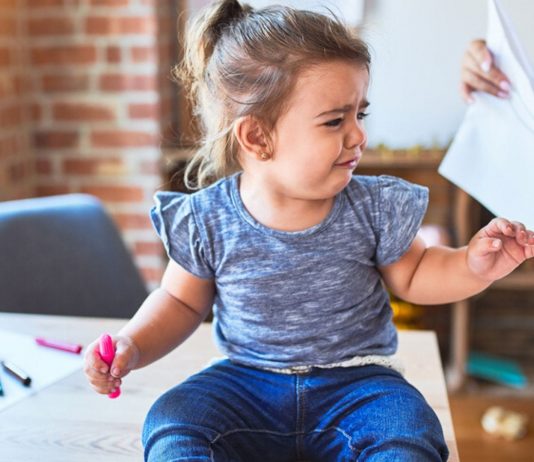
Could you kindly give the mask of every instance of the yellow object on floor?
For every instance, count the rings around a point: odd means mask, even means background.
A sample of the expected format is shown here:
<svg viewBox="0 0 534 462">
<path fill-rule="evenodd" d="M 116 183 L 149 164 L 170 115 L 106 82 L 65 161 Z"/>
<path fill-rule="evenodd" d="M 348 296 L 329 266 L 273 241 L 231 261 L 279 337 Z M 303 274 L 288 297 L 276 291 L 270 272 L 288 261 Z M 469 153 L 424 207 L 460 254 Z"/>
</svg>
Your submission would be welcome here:
<svg viewBox="0 0 534 462">
<path fill-rule="evenodd" d="M 423 309 L 419 306 L 399 299 L 391 295 L 390 303 L 393 311 L 393 320 L 397 328 L 407 330 L 419 329 L 423 328 L 422 321 Z"/>
</svg>

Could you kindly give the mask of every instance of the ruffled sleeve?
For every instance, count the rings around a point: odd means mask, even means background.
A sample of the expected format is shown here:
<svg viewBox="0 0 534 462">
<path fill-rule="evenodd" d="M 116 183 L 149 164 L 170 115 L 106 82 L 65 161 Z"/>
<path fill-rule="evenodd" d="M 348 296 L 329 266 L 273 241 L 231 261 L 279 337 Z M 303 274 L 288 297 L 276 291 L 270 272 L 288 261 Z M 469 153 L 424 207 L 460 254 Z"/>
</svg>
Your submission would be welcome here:
<svg viewBox="0 0 534 462">
<path fill-rule="evenodd" d="M 376 265 L 382 266 L 394 263 L 409 249 L 420 227 L 428 205 L 428 188 L 410 183 L 402 179 L 383 175 L 378 178 L 378 200 L 376 205 L 378 209 L 377 218 L 377 234 L 378 242 L 376 252 Z"/>
<path fill-rule="evenodd" d="M 201 234 L 196 222 L 192 204 L 192 196 L 187 194 L 171 192 L 157 192 L 154 197 L 155 204 L 150 213 L 152 222 L 163 243 L 169 257 L 189 272 L 198 277 L 205 279 L 214 278 L 214 273 L 211 267 L 201 238 Z"/>
</svg>

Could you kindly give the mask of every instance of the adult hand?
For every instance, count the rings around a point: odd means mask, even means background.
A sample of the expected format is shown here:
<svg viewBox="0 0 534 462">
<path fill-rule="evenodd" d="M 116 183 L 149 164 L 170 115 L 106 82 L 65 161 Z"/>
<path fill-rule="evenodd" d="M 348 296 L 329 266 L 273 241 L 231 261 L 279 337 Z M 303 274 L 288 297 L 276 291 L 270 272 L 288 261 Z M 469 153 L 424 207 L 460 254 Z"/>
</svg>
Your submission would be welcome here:
<svg viewBox="0 0 534 462">
<path fill-rule="evenodd" d="M 499 68 L 495 66 L 493 57 L 484 40 L 479 39 L 471 41 L 463 57 L 461 75 L 460 92 L 463 99 L 468 103 L 474 102 L 474 98 L 472 94 L 475 91 L 482 91 L 501 98 L 508 98 L 510 90 L 510 83 L 507 77 Z"/>
</svg>

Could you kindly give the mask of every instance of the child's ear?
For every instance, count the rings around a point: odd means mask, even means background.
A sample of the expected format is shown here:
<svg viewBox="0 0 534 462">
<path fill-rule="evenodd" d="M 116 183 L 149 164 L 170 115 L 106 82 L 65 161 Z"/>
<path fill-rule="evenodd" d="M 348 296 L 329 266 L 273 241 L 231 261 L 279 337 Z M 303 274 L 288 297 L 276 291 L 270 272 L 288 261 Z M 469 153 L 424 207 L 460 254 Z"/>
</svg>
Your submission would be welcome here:
<svg viewBox="0 0 534 462">
<path fill-rule="evenodd" d="M 255 158 L 261 157 L 262 154 L 269 150 L 268 140 L 262 125 L 257 119 L 252 116 L 246 116 L 238 119 L 234 125 L 234 135 L 240 146 L 241 150 L 244 155 L 251 156 Z"/>
</svg>

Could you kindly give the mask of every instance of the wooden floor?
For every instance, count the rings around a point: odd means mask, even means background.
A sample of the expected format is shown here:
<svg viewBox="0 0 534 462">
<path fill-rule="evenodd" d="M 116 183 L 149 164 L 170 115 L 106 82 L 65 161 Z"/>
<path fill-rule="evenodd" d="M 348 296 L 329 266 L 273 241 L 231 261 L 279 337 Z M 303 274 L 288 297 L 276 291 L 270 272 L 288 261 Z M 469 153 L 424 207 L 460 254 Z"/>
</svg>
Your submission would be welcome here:
<svg viewBox="0 0 534 462">
<path fill-rule="evenodd" d="M 450 395 L 451 411 L 458 445 L 460 462 L 534 462 L 534 397 L 511 397 L 480 394 L 476 395 L 470 394 Z M 525 438 L 515 442 L 510 442 L 490 436 L 483 431 L 480 423 L 481 417 L 486 409 L 494 405 L 499 405 L 511 410 L 527 414 L 529 418 L 529 429 Z"/>
</svg>

